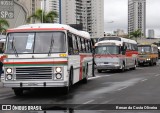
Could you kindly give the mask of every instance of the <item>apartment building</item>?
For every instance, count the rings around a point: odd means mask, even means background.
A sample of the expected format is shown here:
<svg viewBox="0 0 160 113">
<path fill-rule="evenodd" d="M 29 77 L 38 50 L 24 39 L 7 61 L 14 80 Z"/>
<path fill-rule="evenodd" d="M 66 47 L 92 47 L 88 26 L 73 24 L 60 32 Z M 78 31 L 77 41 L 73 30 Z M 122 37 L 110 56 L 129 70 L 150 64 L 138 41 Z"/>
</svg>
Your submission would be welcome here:
<svg viewBox="0 0 160 113">
<path fill-rule="evenodd" d="M 140 29 L 143 34 L 143 36 L 146 36 L 146 0 L 128 0 L 128 34 L 129 34 L 134 31 Z"/>
</svg>

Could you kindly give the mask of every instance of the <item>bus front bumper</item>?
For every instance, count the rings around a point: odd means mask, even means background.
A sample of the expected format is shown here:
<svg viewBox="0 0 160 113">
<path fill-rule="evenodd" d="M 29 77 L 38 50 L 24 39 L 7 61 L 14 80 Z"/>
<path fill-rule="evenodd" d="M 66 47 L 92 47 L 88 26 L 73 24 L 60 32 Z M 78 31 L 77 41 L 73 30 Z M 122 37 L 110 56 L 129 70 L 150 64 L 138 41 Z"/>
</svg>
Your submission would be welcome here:
<svg viewBox="0 0 160 113">
<path fill-rule="evenodd" d="M 121 69 L 121 66 L 119 65 L 99 65 L 95 66 L 96 69 L 100 69 L 104 70 L 109 69 L 107 70 L 117 69 Z"/>
<path fill-rule="evenodd" d="M 22 87 L 27 88 L 28 88 L 32 87 L 30 88 L 35 87 L 64 87 L 68 86 L 68 82 L 66 81 L 57 81 L 51 82 L 53 81 L 48 81 L 42 82 L 44 81 L 40 81 L 36 82 L 38 81 L 35 81 L 31 82 L 33 81 L 25 82 L 27 81 L 23 82 L 25 81 L 21 82 L 17 81 L 18 82 L 3 82 L 3 86 L 6 87 L 13 87 L 11 88 L 16 87 L 24 88 Z"/>
<path fill-rule="evenodd" d="M 141 64 L 150 63 L 152 61 L 150 60 L 139 60 L 138 63 Z"/>
</svg>

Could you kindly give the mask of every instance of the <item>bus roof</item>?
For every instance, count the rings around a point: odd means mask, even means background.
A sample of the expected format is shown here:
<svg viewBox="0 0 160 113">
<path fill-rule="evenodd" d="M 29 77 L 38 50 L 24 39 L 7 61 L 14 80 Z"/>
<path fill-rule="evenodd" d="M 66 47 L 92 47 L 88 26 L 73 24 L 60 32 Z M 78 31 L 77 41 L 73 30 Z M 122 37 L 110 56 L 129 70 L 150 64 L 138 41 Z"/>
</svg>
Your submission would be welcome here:
<svg viewBox="0 0 160 113">
<path fill-rule="evenodd" d="M 117 40 L 103 40 L 105 41 L 100 41 L 95 44 L 95 46 L 98 46 L 100 44 L 105 44 L 109 43 L 113 44 L 113 43 L 118 46 L 122 45 L 122 42 Z"/>
<path fill-rule="evenodd" d="M 157 48 L 157 45 L 148 43 L 141 43 L 137 45 L 140 46 L 146 46 L 144 45 L 149 46 L 156 46 Z"/>
<path fill-rule="evenodd" d="M 40 30 L 45 31 L 58 30 L 56 31 L 61 30 L 65 30 L 70 31 L 70 32 L 79 36 L 81 36 L 85 38 L 90 39 L 90 34 L 88 32 L 84 31 L 82 31 L 75 29 L 72 27 L 68 25 L 61 24 L 47 23 L 41 23 L 37 24 L 30 24 L 19 26 L 19 27 L 7 30 L 7 32 L 18 32 L 31 31 L 35 31 Z"/>
<path fill-rule="evenodd" d="M 112 40 L 124 42 L 135 44 L 136 44 L 138 43 L 134 40 L 129 39 L 116 36 L 108 36 L 106 37 L 100 38 L 99 40 L 104 38 L 104 40 Z"/>
<path fill-rule="evenodd" d="M 116 36 L 110 36 L 112 37 L 108 36 L 110 37 L 102 37 L 105 39 L 102 41 L 112 40 L 121 42 L 125 42 L 135 44 L 136 44 L 138 43 L 134 40 L 129 39 Z M 99 40 L 102 39 L 101 37 Z"/>
</svg>

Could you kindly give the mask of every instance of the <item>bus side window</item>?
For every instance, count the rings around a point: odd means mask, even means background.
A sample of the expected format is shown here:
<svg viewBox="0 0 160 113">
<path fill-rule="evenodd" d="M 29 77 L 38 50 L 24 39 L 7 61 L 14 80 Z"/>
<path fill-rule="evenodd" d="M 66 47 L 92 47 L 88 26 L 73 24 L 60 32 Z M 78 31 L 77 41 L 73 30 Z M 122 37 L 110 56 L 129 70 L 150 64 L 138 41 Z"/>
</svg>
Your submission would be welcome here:
<svg viewBox="0 0 160 113">
<path fill-rule="evenodd" d="M 73 40 L 72 42 L 72 36 L 69 32 L 68 34 L 68 54 L 71 55 L 73 54 L 73 42 L 72 44 Z"/>
<path fill-rule="evenodd" d="M 88 41 L 89 40 L 85 40 L 85 45 L 87 54 L 89 52 Z"/>
<path fill-rule="evenodd" d="M 89 53 L 91 53 L 91 49 L 90 40 L 87 41 L 88 43 L 87 42 Z"/>
<path fill-rule="evenodd" d="M 80 53 L 81 51 L 82 53 L 81 44 L 80 37 L 77 36 L 78 49 Z"/>
<path fill-rule="evenodd" d="M 81 45 L 83 53 L 85 53 L 86 49 L 85 46 L 85 42 L 83 38 L 81 38 Z"/>
<path fill-rule="evenodd" d="M 72 39 L 73 43 L 72 41 L 73 45 L 73 53 L 77 55 L 78 53 L 79 55 L 78 45 L 77 41 L 77 37 L 74 35 L 72 35 Z"/>
</svg>

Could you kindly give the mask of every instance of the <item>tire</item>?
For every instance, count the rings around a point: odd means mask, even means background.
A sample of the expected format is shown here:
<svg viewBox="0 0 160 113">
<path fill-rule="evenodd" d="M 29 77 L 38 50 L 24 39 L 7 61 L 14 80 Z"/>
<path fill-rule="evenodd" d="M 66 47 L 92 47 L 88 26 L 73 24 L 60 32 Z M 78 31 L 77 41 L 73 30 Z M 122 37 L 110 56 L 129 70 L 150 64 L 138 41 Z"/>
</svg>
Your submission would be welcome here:
<svg viewBox="0 0 160 113">
<path fill-rule="evenodd" d="M 87 65 L 86 72 L 86 76 L 82 81 L 85 85 L 88 81 L 88 63 Z"/>
<path fill-rule="evenodd" d="M 155 62 L 155 67 L 157 64 L 157 62 Z"/>
<path fill-rule="evenodd" d="M 94 62 L 92 65 L 92 77 L 95 77 L 94 69 L 95 67 L 94 66 Z"/>
<path fill-rule="evenodd" d="M 98 73 L 102 73 L 102 70 L 98 69 L 97 68 Z"/>
<path fill-rule="evenodd" d="M 69 81 L 68 86 L 64 87 L 63 92 L 63 94 L 68 94 L 70 92 L 71 88 L 71 87 L 73 84 L 73 67 L 70 68 L 70 74 L 69 79 L 68 83 Z"/>
<path fill-rule="evenodd" d="M 136 62 L 135 60 L 135 64 L 133 68 L 131 69 L 136 70 L 137 64 L 136 66 Z"/>
<path fill-rule="evenodd" d="M 23 89 L 18 88 L 14 88 L 16 89 L 13 89 L 16 96 L 22 96 L 23 94 Z"/>
<path fill-rule="evenodd" d="M 125 71 L 125 67 L 124 62 L 122 66 L 121 72 L 124 72 Z"/>
<path fill-rule="evenodd" d="M 151 66 L 153 66 L 153 61 L 152 61 L 148 64 Z"/>
</svg>

